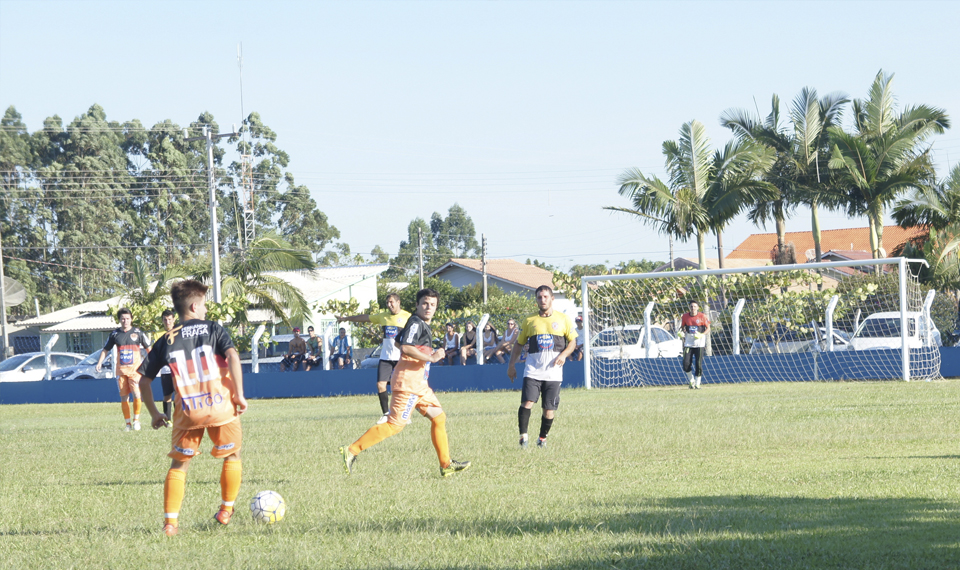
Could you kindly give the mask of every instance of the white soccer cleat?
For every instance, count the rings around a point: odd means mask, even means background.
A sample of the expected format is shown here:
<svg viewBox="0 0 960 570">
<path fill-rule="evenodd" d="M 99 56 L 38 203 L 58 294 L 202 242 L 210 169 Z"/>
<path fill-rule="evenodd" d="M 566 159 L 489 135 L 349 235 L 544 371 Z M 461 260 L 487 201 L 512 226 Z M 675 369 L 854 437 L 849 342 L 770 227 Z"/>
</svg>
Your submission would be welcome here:
<svg viewBox="0 0 960 570">
<path fill-rule="evenodd" d="M 376 424 L 379 425 L 387 422 L 389 418 L 389 412 L 386 413 L 385 413 L 377 420 Z"/>
<path fill-rule="evenodd" d="M 132 431 L 132 425 L 129 423 L 125 423 L 124 431 L 128 431 L 126 432 Z"/>
<path fill-rule="evenodd" d="M 695 387 L 696 389 L 700 389 L 701 381 L 702 377 L 698 376 L 699 377 L 696 377 Z"/>
<path fill-rule="evenodd" d="M 138 419 L 133 422 L 133 430 L 136 431 L 140 431 L 141 429 L 141 425 Z"/>
</svg>

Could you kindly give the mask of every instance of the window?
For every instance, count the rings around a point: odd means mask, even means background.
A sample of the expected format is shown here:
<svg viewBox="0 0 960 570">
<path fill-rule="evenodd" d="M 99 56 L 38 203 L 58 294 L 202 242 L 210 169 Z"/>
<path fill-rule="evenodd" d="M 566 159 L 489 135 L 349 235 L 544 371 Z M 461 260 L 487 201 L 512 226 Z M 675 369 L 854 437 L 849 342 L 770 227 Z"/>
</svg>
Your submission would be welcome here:
<svg viewBox="0 0 960 570">
<path fill-rule="evenodd" d="M 39 352 L 41 349 L 40 340 L 40 336 L 16 336 L 11 339 L 16 354 L 22 354 L 32 352 Z"/>
<path fill-rule="evenodd" d="M 93 351 L 92 344 L 92 336 L 90 332 L 72 332 L 67 334 L 67 350 L 70 352 L 74 352 L 84 354 L 88 354 Z"/>
</svg>

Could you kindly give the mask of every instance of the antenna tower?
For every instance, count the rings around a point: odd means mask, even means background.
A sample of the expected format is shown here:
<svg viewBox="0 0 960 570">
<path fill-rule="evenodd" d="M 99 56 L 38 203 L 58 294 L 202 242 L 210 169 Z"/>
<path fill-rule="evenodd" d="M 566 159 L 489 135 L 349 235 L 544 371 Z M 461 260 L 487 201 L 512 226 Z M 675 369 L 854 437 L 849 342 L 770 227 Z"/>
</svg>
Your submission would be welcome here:
<svg viewBox="0 0 960 570">
<path fill-rule="evenodd" d="M 252 167 L 252 157 L 249 152 L 245 136 L 248 128 L 241 128 L 242 147 L 244 152 L 241 156 L 241 167 L 240 194 L 244 225 L 244 242 L 242 246 L 245 250 L 255 238 L 255 210 L 254 189 Z M 243 108 L 242 83 L 242 42 L 238 47 L 238 65 L 240 72 L 240 91 L 241 113 L 242 118 L 241 125 L 243 125 L 246 119 Z"/>
</svg>

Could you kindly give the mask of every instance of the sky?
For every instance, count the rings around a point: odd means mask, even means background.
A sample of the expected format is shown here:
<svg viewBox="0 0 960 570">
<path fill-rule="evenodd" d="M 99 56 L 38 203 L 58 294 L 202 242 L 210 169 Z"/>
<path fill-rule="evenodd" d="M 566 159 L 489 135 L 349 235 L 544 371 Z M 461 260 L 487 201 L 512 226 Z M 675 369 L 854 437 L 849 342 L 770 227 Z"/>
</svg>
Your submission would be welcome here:
<svg viewBox="0 0 960 570">
<path fill-rule="evenodd" d="M 394 255 L 411 220 L 461 205 L 487 240 L 490 258 L 536 259 L 567 270 L 571 265 L 669 259 L 668 237 L 633 217 L 602 209 L 606 206 L 630 206 L 618 193 L 617 176 L 629 167 L 664 178 L 662 142 L 677 138 L 681 125 L 695 118 L 705 124 L 715 149 L 732 137 L 718 122 L 723 110 L 740 107 L 767 115 L 773 93 L 787 105 L 804 86 L 864 99 L 878 70 L 895 73 L 894 88 L 900 107 L 924 103 L 945 109 L 956 126 L 960 110 L 959 38 L 947 22 L 960 22 L 960 2 L 690 2 L 488 2 L 102 1 L 0 0 L 0 106 L 15 106 L 31 133 L 56 114 L 67 122 L 99 103 L 111 121 L 140 120 L 146 127 L 168 119 L 183 126 L 210 111 L 224 130 L 254 110 L 278 134 L 276 145 L 291 155 L 289 170 L 311 194 L 354 253 L 369 253 L 376 245 Z M 960 160 L 960 125 L 931 141 L 939 178 Z M 725 254 L 753 233 L 774 233 L 774 226 L 757 227 L 740 215 L 722 235 Z M 841 213 L 821 212 L 822 229 L 866 227 L 866 219 L 849 219 Z M 810 231 L 810 211 L 797 211 L 788 222 L 787 231 Z M 696 257 L 696 241 L 675 243 L 675 257 Z M 707 238 L 707 256 L 717 256 L 716 237 Z M 241 101 L 240 43 L 243 56 Z"/>
</svg>

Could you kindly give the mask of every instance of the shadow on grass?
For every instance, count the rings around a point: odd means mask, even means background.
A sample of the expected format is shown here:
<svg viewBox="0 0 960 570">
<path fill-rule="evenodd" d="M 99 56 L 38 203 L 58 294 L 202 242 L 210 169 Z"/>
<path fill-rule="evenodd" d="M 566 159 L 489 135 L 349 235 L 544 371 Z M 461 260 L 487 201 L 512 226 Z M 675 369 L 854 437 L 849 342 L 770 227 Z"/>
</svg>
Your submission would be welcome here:
<svg viewBox="0 0 960 570">
<path fill-rule="evenodd" d="M 332 523 L 327 526 L 332 533 L 358 534 L 379 531 L 394 533 L 427 533 L 525 540 L 546 541 L 570 545 L 555 563 L 545 560 L 534 566 L 550 570 L 591 568 L 960 568 L 960 510 L 956 504 L 923 499 L 864 499 L 846 498 L 824 499 L 747 496 L 706 496 L 588 504 L 582 506 L 583 517 L 573 513 L 564 520 L 544 521 L 532 514 L 527 519 L 462 521 L 439 517 L 355 523 Z M 502 564 L 486 566 L 465 562 L 463 568 L 511 568 Z M 530 567 L 531 559 L 515 567 Z M 598 548 L 598 541 L 610 546 Z"/>
</svg>

